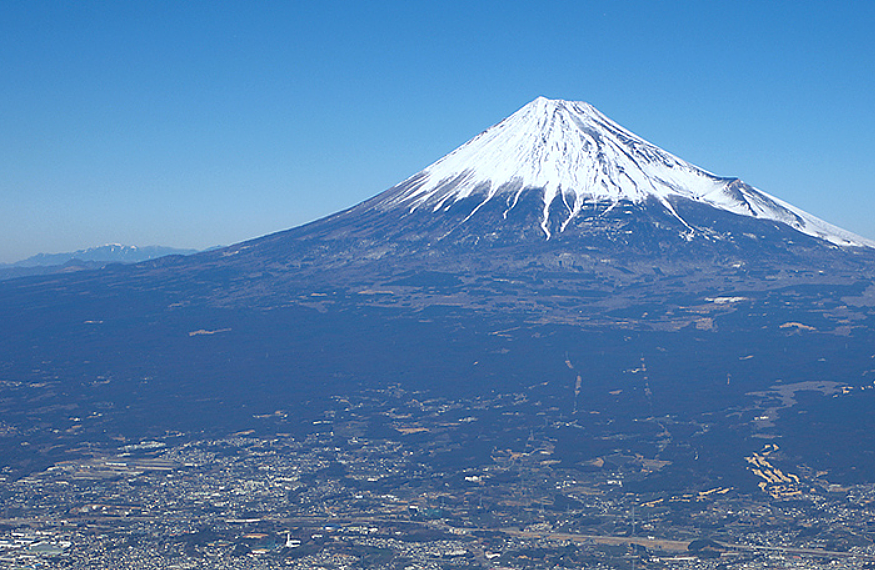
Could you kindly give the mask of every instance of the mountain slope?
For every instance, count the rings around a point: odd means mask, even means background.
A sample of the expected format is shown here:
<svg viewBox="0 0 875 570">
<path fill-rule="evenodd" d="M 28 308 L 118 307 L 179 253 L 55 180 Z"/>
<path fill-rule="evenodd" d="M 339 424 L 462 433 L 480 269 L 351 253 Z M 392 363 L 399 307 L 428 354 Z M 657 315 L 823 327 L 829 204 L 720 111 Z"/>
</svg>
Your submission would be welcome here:
<svg viewBox="0 0 875 570">
<path fill-rule="evenodd" d="M 611 478 L 622 465 L 602 460 L 640 457 L 666 466 L 654 482 L 637 461 L 625 472 L 673 495 L 721 486 L 758 490 L 745 460 L 771 440 L 796 451 L 807 472 L 829 471 L 851 480 L 875 473 L 875 457 L 858 458 L 857 447 L 872 446 L 872 349 L 875 344 L 875 254 L 866 241 L 834 230 L 739 181 L 714 177 L 644 142 L 576 103 L 537 101 L 527 108 L 544 111 L 524 128 L 502 123 L 431 167 L 366 202 L 313 223 L 215 251 L 74 273 L 0 283 L 0 319 L 5 325 L 0 350 L 0 454 L 21 473 L 103 446 L 168 437 L 170 433 L 233 433 L 275 422 L 276 431 L 304 441 L 316 426 L 329 426 L 344 441 L 358 425 L 376 438 L 404 439 L 387 421 L 402 416 L 374 414 L 330 424 L 357 397 L 385 403 L 392 393 L 414 406 L 438 397 L 460 418 L 473 417 L 469 441 L 483 442 L 482 465 L 493 465 L 493 450 L 526 448 L 531 432 L 550 440 L 570 480 L 601 461 Z M 488 420 L 480 414 L 497 398 L 514 402 L 514 410 Z M 434 457 L 423 459 L 439 471 L 458 475 L 473 465 L 468 459 L 450 467 Z M 509 420 L 519 421 L 521 441 L 506 441 Z M 818 424 L 809 428 L 797 412 L 817 412 Z M 496 151 L 491 162 L 477 149 L 481 142 Z M 820 438 L 817 448 L 807 447 L 808 428 Z M 810 391 L 826 386 L 826 397 L 816 401 Z M 520 142 L 499 144 L 509 132 Z"/>
</svg>

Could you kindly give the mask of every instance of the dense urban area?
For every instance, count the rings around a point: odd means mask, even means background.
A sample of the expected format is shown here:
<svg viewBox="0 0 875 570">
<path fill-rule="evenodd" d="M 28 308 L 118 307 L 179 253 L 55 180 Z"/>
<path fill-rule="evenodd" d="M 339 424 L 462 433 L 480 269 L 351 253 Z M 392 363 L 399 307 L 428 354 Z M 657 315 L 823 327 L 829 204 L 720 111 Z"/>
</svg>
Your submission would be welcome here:
<svg viewBox="0 0 875 570">
<path fill-rule="evenodd" d="M 290 424 L 283 410 L 253 417 L 253 429 L 219 438 L 200 439 L 191 434 L 173 433 L 153 440 L 126 443 L 113 450 L 85 444 L 76 458 L 17 479 L 6 470 L 0 484 L 0 568 L 294 568 L 298 569 L 597 568 L 875 568 L 875 485 L 832 485 L 819 473 L 801 471 L 784 464 L 779 446 L 771 442 L 746 459 L 746 471 L 760 482 L 753 492 L 726 485 L 674 494 L 643 490 L 639 483 L 665 466 L 659 461 L 615 452 L 570 470 L 554 457 L 555 443 L 536 430 L 507 450 L 492 443 L 482 460 L 470 459 L 455 433 L 483 421 L 478 411 L 501 414 L 513 432 L 513 418 L 527 403 L 523 393 L 469 401 L 423 400 L 397 387 L 368 397 L 335 398 L 336 405 L 306 429 L 284 434 L 276 428 Z M 380 418 L 382 433 L 374 429 L 374 418 Z M 76 424 L 89 418 L 70 418 Z"/>
</svg>

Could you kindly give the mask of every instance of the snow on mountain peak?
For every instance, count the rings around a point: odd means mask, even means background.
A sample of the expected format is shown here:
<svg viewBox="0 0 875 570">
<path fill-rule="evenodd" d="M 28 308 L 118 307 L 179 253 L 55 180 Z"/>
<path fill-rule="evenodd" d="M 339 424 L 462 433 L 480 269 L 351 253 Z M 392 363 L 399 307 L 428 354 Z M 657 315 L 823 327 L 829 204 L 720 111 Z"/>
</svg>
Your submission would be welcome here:
<svg viewBox="0 0 875 570">
<path fill-rule="evenodd" d="M 401 192 L 389 192 L 380 207 L 404 207 L 412 211 L 425 207 L 438 212 L 468 197 L 482 200 L 467 218 L 474 216 L 479 208 L 494 199 L 506 204 L 505 217 L 517 204 L 524 191 L 534 189 L 543 190 L 541 227 L 547 239 L 551 238 L 550 214 L 556 200 L 566 214 L 559 231 L 563 231 L 584 207 L 600 204 L 639 203 L 654 199 L 686 225 L 692 235 L 695 231 L 674 209 L 672 201 L 679 198 L 694 200 L 732 213 L 782 222 L 802 232 L 837 244 L 875 247 L 875 243 L 833 226 L 782 201 L 732 178 L 721 178 L 682 160 L 639 137 L 609 119 L 588 103 L 538 98 L 397 186 Z"/>
</svg>

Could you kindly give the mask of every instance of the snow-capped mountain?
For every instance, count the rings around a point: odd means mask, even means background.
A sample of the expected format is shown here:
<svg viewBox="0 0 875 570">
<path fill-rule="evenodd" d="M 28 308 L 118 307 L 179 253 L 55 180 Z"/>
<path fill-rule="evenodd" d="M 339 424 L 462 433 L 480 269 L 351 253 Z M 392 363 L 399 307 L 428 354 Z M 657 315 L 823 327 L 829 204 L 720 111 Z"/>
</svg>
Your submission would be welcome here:
<svg viewBox="0 0 875 570">
<path fill-rule="evenodd" d="M 456 437 L 447 425 L 472 427 L 447 454 L 432 445 L 421 458 L 449 480 L 473 464 L 458 448 L 473 448 L 488 469 L 495 465 L 494 449 L 524 448 L 538 434 L 564 473 L 579 468 L 589 477 L 596 462 L 605 464 L 599 480 L 621 468 L 632 477 L 626 491 L 675 496 L 683 489 L 722 488 L 760 493 L 755 477 L 739 467 L 767 441 L 780 441 L 783 457 L 834 477 L 843 470 L 849 484 L 872 483 L 875 460 L 857 451 L 875 448 L 872 412 L 872 348 L 875 344 L 875 254 L 869 242 L 829 225 L 735 179 L 722 179 L 674 157 L 611 122 L 586 104 L 539 99 L 428 168 L 365 202 L 312 223 L 213 251 L 0 282 L 0 381 L 0 456 L 19 462 L 21 473 L 84 453 L 91 461 L 93 445 L 196 437 L 215 441 L 249 429 L 265 434 L 288 433 L 291 441 L 349 435 L 398 440 L 401 424 L 384 416 L 395 407 L 434 419 L 438 437 Z M 405 449 L 425 440 L 405 439 Z M 795 395 L 793 406 L 775 407 Z"/>
<path fill-rule="evenodd" d="M 735 178 L 719 177 L 680 159 L 637 136 L 606 117 L 588 103 L 539 98 L 413 176 L 367 203 L 368 207 L 383 210 L 446 212 L 462 207 L 467 210 L 460 224 L 475 218 L 481 209 L 499 207 L 503 220 L 513 215 L 525 196 L 536 191 L 540 204 L 539 225 L 544 238 L 549 239 L 580 220 L 583 212 L 599 211 L 602 216 L 621 204 L 656 203 L 678 221 L 687 240 L 710 232 L 680 214 L 677 205 L 679 201 L 692 201 L 734 214 L 782 223 L 800 232 L 838 245 L 875 247 L 875 243 L 830 224 Z"/>
</svg>

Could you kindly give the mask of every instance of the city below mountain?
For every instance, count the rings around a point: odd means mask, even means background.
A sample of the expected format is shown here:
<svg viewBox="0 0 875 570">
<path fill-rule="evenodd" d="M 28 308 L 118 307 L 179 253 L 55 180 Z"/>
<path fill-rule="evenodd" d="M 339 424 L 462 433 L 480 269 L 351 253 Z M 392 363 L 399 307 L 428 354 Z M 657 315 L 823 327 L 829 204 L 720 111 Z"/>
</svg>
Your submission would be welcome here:
<svg viewBox="0 0 875 570">
<path fill-rule="evenodd" d="M 875 242 L 842 230 L 735 178 L 721 178 L 676 158 L 610 121 L 588 104 L 539 98 L 427 168 L 364 203 L 309 224 L 214 251 L 0 283 L 0 372 L 0 449 L 4 520 L 78 525 L 94 568 L 113 560 L 109 545 L 163 540 L 160 565 L 192 563 L 245 556 L 248 563 L 300 568 L 349 564 L 372 568 L 435 567 L 526 567 L 670 567 L 679 547 L 733 569 L 785 555 L 835 560 L 831 568 L 859 568 L 875 562 L 875 407 Z M 440 543 L 440 554 L 419 545 Z"/>
</svg>

